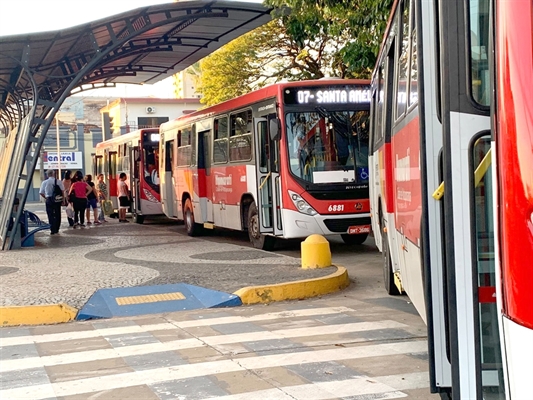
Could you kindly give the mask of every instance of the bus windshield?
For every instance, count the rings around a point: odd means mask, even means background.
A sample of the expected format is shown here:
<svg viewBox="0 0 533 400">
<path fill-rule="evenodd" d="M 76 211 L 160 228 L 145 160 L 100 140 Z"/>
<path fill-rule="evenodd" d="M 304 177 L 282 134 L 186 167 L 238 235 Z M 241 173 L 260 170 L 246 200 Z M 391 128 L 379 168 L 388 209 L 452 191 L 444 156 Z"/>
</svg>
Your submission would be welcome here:
<svg viewBox="0 0 533 400">
<path fill-rule="evenodd" d="M 287 138 L 287 147 L 289 151 L 289 161 L 291 173 L 297 177 L 311 183 L 351 183 L 368 184 L 368 155 L 369 133 L 369 111 L 331 111 L 321 107 L 317 107 L 315 112 L 298 112 L 286 114 Z"/>
</svg>

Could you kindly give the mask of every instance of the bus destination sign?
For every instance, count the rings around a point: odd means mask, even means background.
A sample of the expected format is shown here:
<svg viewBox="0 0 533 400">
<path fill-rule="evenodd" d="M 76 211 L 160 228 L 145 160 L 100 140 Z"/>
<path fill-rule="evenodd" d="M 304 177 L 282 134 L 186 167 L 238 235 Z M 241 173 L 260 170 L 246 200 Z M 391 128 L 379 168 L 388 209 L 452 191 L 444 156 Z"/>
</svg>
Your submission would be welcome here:
<svg viewBox="0 0 533 400">
<path fill-rule="evenodd" d="M 324 88 L 325 87 L 317 88 L 310 87 L 302 88 L 286 88 L 284 92 L 284 100 L 285 104 L 366 104 L 370 103 L 370 88 L 363 86 L 344 86 L 340 87 L 336 87 Z"/>
</svg>

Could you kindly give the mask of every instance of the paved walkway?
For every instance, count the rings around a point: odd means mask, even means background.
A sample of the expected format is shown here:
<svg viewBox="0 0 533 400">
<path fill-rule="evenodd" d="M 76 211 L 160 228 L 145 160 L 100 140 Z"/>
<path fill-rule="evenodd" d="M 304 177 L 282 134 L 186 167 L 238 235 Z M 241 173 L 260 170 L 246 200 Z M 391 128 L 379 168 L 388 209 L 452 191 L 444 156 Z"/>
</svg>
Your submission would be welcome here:
<svg viewBox="0 0 533 400">
<path fill-rule="evenodd" d="M 179 233 L 175 222 L 162 218 L 157 221 L 147 220 L 144 225 L 119 223 L 115 218 L 107 223 L 74 230 L 64 222 L 59 235 L 51 235 L 46 231 L 35 233 L 35 247 L 3 252 L 0 261 L 0 306 L 22 306 L 64 303 L 75 308 L 81 308 L 95 291 L 102 288 L 179 283 L 186 283 L 224 292 L 232 293 L 243 287 L 272 284 L 327 276 L 336 271 L 335 267 L 311 270 L 301 270 L 299 259 L 232 244 L 218 243 L 200 238 L 192 238 Z M 45 214 L 38 205 L 33 207 L 37 214 L 46 220 Z"/>
<path fill-rule="evenodd" d="M 198 310 L 139 317 L 117 318 L 48 326 L 0 329 L 0 399 L 55 399 L 70 400 L 89 399 L 198 400 L 216 397 L 225 400 L 267 399 L 272 400 L 317 400 L 334 399 L 357 400 L 406 398 L 422 400 L 438 399 L 437 395 L 430 395 L 425 326 L 412 307 L 402 298 L 357 298 L 353 289 L 347 293 L 299 302 L 284 302 L 235 308 Z"/>
</svg>

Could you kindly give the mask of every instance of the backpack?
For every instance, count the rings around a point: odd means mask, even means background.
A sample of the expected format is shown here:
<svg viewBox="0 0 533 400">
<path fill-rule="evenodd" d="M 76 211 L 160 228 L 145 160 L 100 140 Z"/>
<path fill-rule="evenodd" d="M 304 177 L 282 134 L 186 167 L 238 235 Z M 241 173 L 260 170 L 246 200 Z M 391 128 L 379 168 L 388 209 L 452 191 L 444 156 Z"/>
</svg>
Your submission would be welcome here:
<svg viewBox="0 0 533 400">
<path fill-rule="evenodd" d="M 52 198 L 55 203 L 63 203 L 64 199 L 64 194 L 60 187 L 57 184 L 57 179 L 55 179 L 54 186 L 54 188 Z"/>
</svg>

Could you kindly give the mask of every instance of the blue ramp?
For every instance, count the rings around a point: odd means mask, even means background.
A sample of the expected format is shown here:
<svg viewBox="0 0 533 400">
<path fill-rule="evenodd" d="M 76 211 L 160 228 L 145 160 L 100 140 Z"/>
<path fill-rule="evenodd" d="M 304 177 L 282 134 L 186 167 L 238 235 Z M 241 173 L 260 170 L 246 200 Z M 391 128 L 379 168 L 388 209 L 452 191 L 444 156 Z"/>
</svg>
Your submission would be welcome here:
<svg viewBox="0 0 533 400">
<path fill-rule="evenodd" d="M 135 316 L 149 314 L 170 312 L 206 308 L 242 306 L 241 298 L 235 295 L 208 289 L 192 285 L 180 283 L 176 284 L 106 289 L 101 289 L 95 292 L 84 306 L 78 313 L 76 320 L 84 320 L 96 318 L 106 318 L 128 316 Z"/>
</svg>

